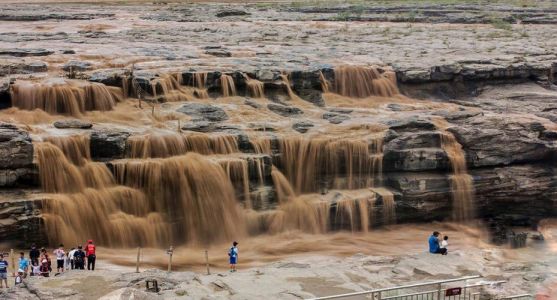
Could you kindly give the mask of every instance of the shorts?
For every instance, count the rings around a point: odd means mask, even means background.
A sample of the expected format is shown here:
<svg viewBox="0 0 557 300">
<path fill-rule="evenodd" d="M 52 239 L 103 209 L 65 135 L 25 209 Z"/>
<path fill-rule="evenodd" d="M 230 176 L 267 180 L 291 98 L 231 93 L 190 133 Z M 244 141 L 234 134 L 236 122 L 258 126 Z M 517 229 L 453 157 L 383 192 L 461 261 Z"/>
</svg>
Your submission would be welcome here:
<svg viewBox="0 0 557 300">
<path fill-rule="evenodd" d="M 7 272 L 0 272 L 0 280 L 7 280 Z"/>
<path fill-rule="evenodd" d="M 230 264 L 233 264 L 231 265 L 237 264 L 237 257 L 230 257 L 229 262 L 230 260 Z"/>
<path fill-rule="evenodd" d="M 57 260 L 57 268 L 64 268 L 64 260 Z"/>
</svg>

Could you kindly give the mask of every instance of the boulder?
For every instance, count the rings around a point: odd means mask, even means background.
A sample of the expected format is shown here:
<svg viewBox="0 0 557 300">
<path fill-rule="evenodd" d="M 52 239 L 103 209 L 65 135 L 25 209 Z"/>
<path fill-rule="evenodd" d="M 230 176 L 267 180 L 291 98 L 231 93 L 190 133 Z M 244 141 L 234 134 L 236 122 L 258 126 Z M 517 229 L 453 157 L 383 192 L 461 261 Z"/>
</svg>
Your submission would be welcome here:
<svg viewBox="0 0 557 300">
<path fill-rule="evenodd" d="M 93 69 L 92 68 L 92 63 L 85 61 L 78 61 L 72 60 L 63 65 L 62 69 L 65 71 L 76 71 L 81 72 L 85 71 Z"/>
<path fill-rule="evenodd" d="M 314 126 L 314 124 L 308 121 L 300 121 L 302 122 L 297 122 L 292 125 L 292 128 L 297 131 L 301 133 L 305 133 Z"/>
<path fill-rule="evenodd" d="M 60 129 L 89 129 L 93 127 L 93 124 L 90 122 L 77 119 L 67 119 L 63 120 L 54 121 L 53 126 Z"/>
<path fill-rule="evenodd" d="M 404 132 L 405 131 L 418 131 L 429 130 L 431 131 L 436 130 L 436 127 L 430 120 L 422 118 L 418 116 L 413 116 L 408 118 L 399 120 L 394 120 L 388 121 L 386 125 L 392 130 Z"/>
<path fill-rule="evenodd" d="M 277 104 L 271 103 L 267 105 L 267 108 L 275 113 L 285 117 L 292 117 L 303 114 L 302 110 L 296 107 Z"/>
<path fill-rule="evenodd" d="M 122 158 L 125 156 L 126 150 L 126 142 L 131 133 L 122 131 L 94 131 L 90 137 L 90 142 L 91 158 L 98 160 L 102 160 Z"/>
<path fill-rule="evenodd" d="M 330 112 L 329 112 L 322 114 L 322 118 L 328 120 L 330 123 L 335 124 L 339 124 L 345 121 L 350 119 L 350 117 L 348 115 Z"/>
<path fill-rule="evenodd" d="M 199 119 L 208 121 L 217 122 L 228 120 L 228 116 L 223 109 L 217 106 L 209 104 L 197 103 L 188 103 L 180 107 L 177 111 Z"/>
<path fill-rule="evenodd" d="M 211 132 L 215 130 L 215 123 L 212 122 L 199 120 L 200 121 L 196 121 L 189 123 L 187 123 L 182 126 L 182 130 L 188 131 L 201 132 L 208 133 L 206 132 Z"/>
</svg>

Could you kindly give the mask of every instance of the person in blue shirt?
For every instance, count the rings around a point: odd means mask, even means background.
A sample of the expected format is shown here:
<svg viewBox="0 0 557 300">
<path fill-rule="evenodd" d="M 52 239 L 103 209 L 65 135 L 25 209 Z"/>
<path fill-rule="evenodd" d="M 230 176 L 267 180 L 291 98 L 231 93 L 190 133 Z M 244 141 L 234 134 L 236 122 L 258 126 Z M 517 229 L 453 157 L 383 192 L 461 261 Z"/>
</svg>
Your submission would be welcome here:
<svg viewBox="0 0 557 300">
<path fill-rule="evenodd" d="M 230 265 L 230 272 L 236 272 L 236 267 L 238 256 L 238 246 L 237 248 L 238 242 L 234 241 L 231 248 L 230 248 L 228 253 Z"/>
<path fill-rule="evenodd" d="M 24 252 L 20 252 L 19 264 L 19 268 L 18 272 L 20 272 L 23 274 L 23 278 L 26 278 L 29 266 L 29 260 L 24 257 Z"/>
<path fill-rule="evenodd" d="M 433 254 L 446 254 L 444 253 L 448 250 L 446 248 L 442 248 L 439 246 L 439 242 L 438 237 L 440 234 L 440 233 L 436 231 L 434 232 L 433 232 L 428 241 L 429 245 L 429 252 Z"/>
</svg>

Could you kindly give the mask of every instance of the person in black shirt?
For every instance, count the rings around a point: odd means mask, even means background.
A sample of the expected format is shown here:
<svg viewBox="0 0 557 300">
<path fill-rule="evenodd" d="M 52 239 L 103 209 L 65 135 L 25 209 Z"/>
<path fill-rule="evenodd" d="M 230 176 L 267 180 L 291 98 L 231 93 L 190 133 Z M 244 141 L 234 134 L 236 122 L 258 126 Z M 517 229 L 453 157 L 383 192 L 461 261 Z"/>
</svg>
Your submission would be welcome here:
<svg viewBox="0 0 557 300">
<path fill-rule="evenodd" d="M 75 251 L 74 256 L 74 261 L 75 269 L 79 269 L 83 270 L 84 268 L 86 254 L 85 253 L 82 249 L 82 247 L 83 246 L 79 245 L 77 250 Z"/>
<path fill-rule="evenodd" d="M 29 255 L 31 262 L 32 265 L 38 264 L 39 263 L 40 251 L 37 249 L 35 244 L 32 244 L 31 251 L 30 249 Z"/>
</svg>

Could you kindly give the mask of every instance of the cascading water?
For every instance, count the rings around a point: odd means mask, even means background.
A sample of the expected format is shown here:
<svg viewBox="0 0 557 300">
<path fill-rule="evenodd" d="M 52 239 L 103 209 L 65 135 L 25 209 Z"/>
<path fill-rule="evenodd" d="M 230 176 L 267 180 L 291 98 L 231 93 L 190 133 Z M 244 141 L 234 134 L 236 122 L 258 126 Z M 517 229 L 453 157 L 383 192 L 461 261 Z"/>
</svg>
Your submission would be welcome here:
<svg viewBox="0 0 557 300">
<path fill-rule="evenodd" d="M 248 90 L 250 96 L 254 98 L 261 98 L 265 97 L 264 90 L 264 86 L 263 82 L 260 81 L 255 79 L 251 79 L 248 75 L 244 75 L 244 77 L 246 81 L 247 90 Z"/>
<path fill-rule="evenodd" d="M 437 118 L 434 121 L 438 129 L 441 130 L 441 146 L 445 151 L 449 159 L 453 174 L 449 176 L 453 201 L 453 219 L 457 221 L 464 221 L 469 220 L 475 217 L 474 190 L 473 179 L 467 172 L 465 155 L 461 145 L 458 142 L 453 134 L 446 130 L 449 126 L 445 120 Z"/>
<path fill-rule="evenodd" d="M 224 74 L 222 74 L 220 78 L 221 92 L 223 97 L 227 97 L 236 96 L 237 94 L 235 85 L 232 76 Z"/>
<path fill-rule="evenodd" d="M 392 72 L 386 72 L 382 73 L 377 69 L 373 67 L 366 67 L 345 65 L 343 66 L 334 67 L 334 92 L 340 95 L 357 98 L 363 98 L 371 96 L 391 97 L 399 93 L 396 83 L 396 75 Z M 322 78 L 322 84 L 325 88 L 322 90 L 329 90 L 326 79 Z"/>
<path fill-rule="evenodd" d="M 29 110 L 40 109 L 52 114 L 62 114 L 74 116 L 80 116 L 87 111 L 91 111 L 95 110 L 104 111 L 112 110 L 117 102 L 123 101 L 123 96 L 121 88 L 109 87 L 102 84 L 85 82 L 74 80 L 55 79 L 37 83 L 25 82 L 19 82 L 13 85 L 11 93 L 12 105 L 21 109 Z"/>
</svg>

